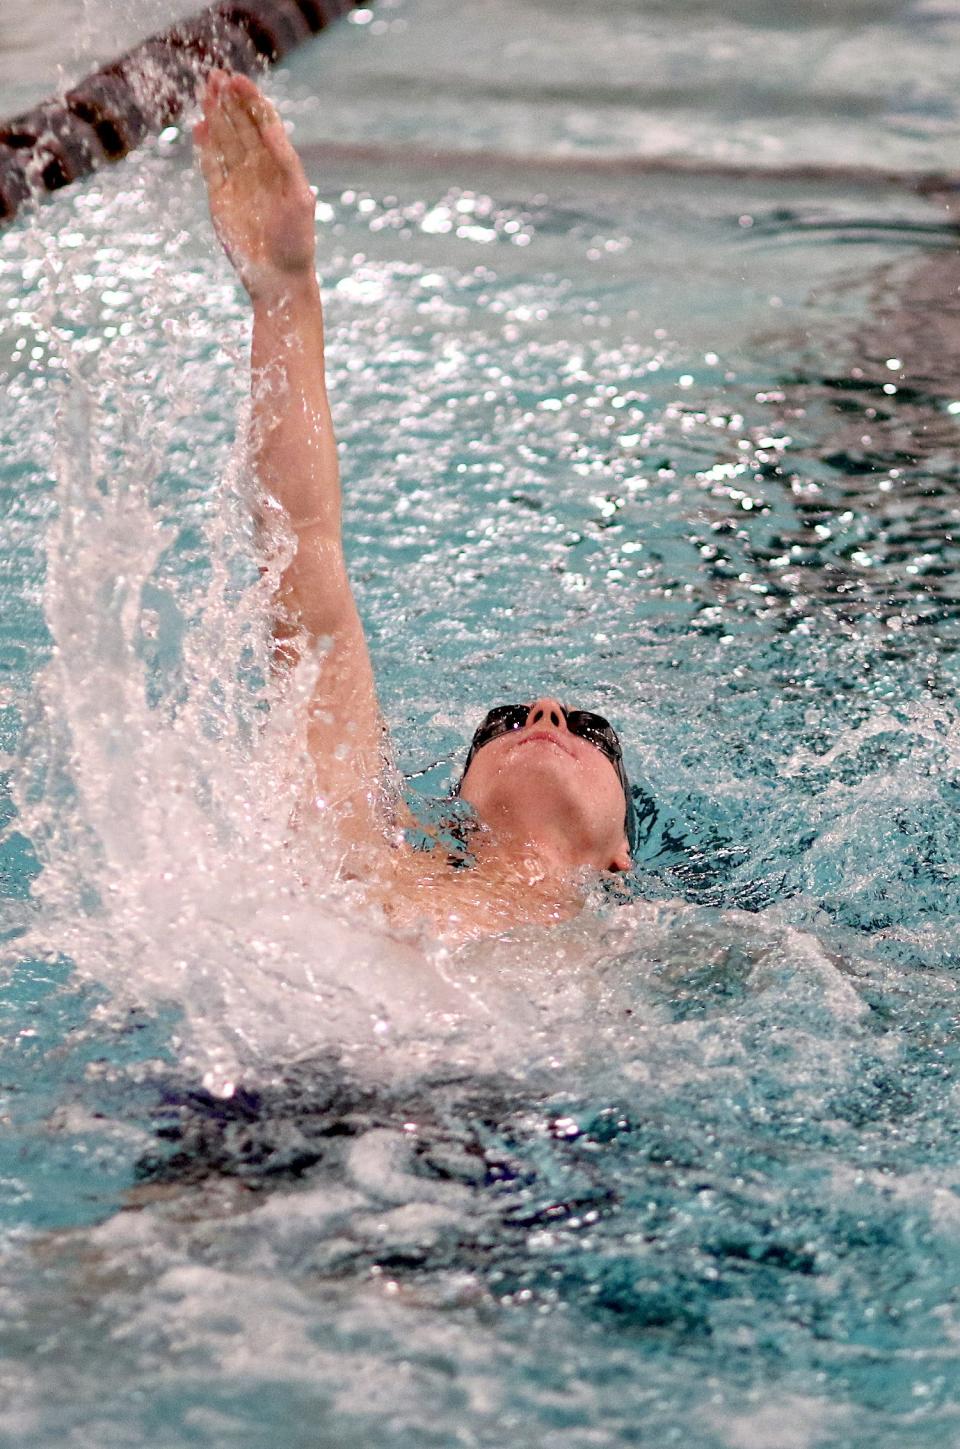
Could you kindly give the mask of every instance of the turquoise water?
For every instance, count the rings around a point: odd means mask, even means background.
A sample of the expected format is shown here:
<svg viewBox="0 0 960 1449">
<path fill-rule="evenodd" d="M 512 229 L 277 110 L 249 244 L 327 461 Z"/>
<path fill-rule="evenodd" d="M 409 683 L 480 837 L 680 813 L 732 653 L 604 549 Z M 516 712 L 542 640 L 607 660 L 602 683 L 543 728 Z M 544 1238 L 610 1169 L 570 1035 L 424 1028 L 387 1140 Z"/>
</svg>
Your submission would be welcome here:
<svg viewBox="0 0 960 1449">
<path fill-rule="evenodd" d="M 177 134 L 0 235 L 1 490 L 0 721 L 4 759 L 0 1363 L 0 1442 L 13 1445 L 612 1446 L 683 1443 L 708 1449 L 929 1448 L 957 1443 L 960 1264 L 958 1137 L 958 352 L 953 330 L 960 263 L 944 206 L 901 187 L 601 173 L 584 163 L 606 153 L 818 161 L 935 170 L 951 166 L 959 130 L 946 57 L 958 21 L 948 7 L 858 5 L 829 26 L 814 6 L 784 21 L 756 10 L 612 6 L 592 15 L 490 7 L 450 19 L 429 4 L 388 7 L 297 57 L 275 83 L 318 188 L 318 229 L 351 566 L 402 768 L 414 793 L 443 793 L 482 709 L 542 683 L 617 720 L 646 814 L 642 852 L 625 905 L 602 900 L 560 931 L 526 931 L 450 953 L 426 938 L 391 936 L 358 900 L 330 888 L 325 839 L 290 845 L 285 826 L 298 753 L 295 713 L 270 694 L 246 473 L 234 447 L 245 399 L 246 312 L 209 237 L 187 147 Z M 44 92 L 49 44 L 17 83 Z M 79 70 L 97 41 L 88 13 L 74 40 Z M 432 156 L 439 144 L 487 151 L 469 164 Z M 363 161 L 322 147 L 353 138 L 371 147 Z M 725 64 L 757 77 L 738 101 Z M 897 96 L 878 82 L 896 48 Z"/>
</svg>

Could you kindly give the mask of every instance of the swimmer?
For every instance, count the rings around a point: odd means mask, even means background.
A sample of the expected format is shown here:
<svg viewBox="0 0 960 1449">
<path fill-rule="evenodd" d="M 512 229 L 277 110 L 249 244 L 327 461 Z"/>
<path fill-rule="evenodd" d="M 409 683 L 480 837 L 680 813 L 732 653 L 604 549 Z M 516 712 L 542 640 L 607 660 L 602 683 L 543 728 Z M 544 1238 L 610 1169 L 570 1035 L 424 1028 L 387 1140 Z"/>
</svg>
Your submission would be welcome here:
<svg viewBox="0 0 960 1449">
<path fill-rule="evenodd" d="M 350 876 L 369 882 L 392 921 L 404 926 L 427 922 L 443 937 L 455 939 L 501 931 L 523 923 L 551 923 L 571 918 L 583 907 L 585 873 L 625 872 L 630 868 L 633 806 L 616 733 L 601 716 L 563 706 L 549 694 L 494 708 L 476 731 L 457 793 L 475 812 L 479 828 L 471 833 L 472 869 L 452 870 L 448 850 L 416 851 L 396 831 L 391 841 L 383 808 L 384 731 L 367 644 L 347 573 L 341 529 L 341 496 L 337 453 L 325 380 L 323 316 L 315 263 L 314 195 L 276 111 L 249 78 L 217 71 L 210 74 L 194 136 L 215 230 L 252 303 L 253 458 L 266 505 L 282 509 L 293 535 L 294 551 L 280 578 L 276 607 L 277 658 L 292 665 L 303 648 L 326 643 L 327 651 L 306 724 L 315 796 L 334 808 Z"/>
</svg>

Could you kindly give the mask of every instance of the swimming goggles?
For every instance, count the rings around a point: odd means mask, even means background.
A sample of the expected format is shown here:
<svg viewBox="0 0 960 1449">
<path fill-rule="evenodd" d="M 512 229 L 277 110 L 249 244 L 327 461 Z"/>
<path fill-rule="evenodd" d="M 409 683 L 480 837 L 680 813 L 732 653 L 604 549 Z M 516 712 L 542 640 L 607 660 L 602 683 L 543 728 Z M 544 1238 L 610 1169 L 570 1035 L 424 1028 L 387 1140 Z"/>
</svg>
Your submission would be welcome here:
<svg viewBox="0 0 960 1449">
<path fill-rule="evenodd" d="M 636 813 L 631 789 L 624 765 L 619 737 L 611 724 L 602 716 L 586 710 L 570 710 L 560 705 L 569 732 L 595 746 L 610 761 L 617 773 L 624 793 L 626 804 L 625 830 L 632 855 L 635 847 L 637 828 Z M 461 782 L 478 750 L 503 735 L 526 726 L 532 705 L 526 704 L 507 704 L 491 709 L 474 733 L 461 778 Z"/>
</svg>

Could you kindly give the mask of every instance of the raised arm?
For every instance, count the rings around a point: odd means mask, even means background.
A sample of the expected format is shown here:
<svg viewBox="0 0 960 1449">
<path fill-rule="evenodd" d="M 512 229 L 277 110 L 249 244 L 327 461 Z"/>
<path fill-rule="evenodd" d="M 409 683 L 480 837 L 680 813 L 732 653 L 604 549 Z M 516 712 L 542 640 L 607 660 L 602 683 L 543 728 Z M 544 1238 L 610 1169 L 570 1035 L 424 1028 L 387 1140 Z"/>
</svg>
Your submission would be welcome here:
<svg viewBox="0 0 960 1449">
<path fill-rule="evenodd" d="M 319 797 L 336 810 L 344 840 L 363 846 L 380 840 L 376 805 L 382 762 L 382 725 L 367 646 L 347 574 L 342 540 L 339 468 L 325 380 L 322 304 L 315 269 L 314 197 L 276 111 L 248 78 L 213 72 L 204 95 L 203 115 L 194 132 L 215 229 L 253 304 L 252 376 L 253 396 L 252 443 L 258 476 L 265 494 L 283 509 L 295 536 L 295 551 L 280 580 L 275 631 L 280 661 L 293 662 L 302 641 L 309 645 L 330 641 L 310 708 L 309 739 Z"/>
</svg>

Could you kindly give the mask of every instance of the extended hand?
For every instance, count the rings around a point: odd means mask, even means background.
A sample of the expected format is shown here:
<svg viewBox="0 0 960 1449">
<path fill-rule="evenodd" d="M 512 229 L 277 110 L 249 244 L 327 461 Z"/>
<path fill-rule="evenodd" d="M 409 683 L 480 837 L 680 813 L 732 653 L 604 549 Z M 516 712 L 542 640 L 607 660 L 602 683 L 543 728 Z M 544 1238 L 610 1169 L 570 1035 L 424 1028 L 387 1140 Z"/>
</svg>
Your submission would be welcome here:
<svg viewBox="0 0 960 1449">
<path fill-rule="evenodd" d="M 315 239 L 315 203 L 299 159 L 288 138 L 276 110 L 248 77 L 217 71 L 211 72 L 203 98 L 203 115 L 193 133 L 208 194 L 211 216 L 219 239 L 252 300 L 281 297 L 300 281 L 313 278 Z"/>
</svg>

